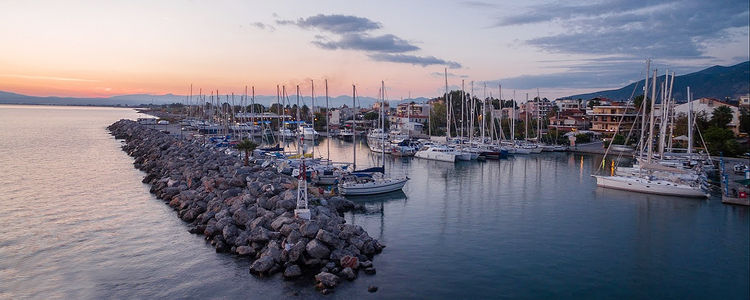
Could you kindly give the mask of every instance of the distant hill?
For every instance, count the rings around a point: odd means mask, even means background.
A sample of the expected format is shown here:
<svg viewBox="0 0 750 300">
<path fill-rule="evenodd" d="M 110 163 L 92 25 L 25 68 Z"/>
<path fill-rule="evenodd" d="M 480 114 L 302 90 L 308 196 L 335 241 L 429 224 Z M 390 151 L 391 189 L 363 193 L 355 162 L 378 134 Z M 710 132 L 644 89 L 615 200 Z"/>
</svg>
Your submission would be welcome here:
<svg viewBox="0 0 750 300">
<path fill-rule="evenodd" d="M 686 88 L 690 86 L 694 99 L 705 97 L 720 99 L 727 97 L 735 99 L 750 92 L 750 60 L 736 65 L 727 67 L 717 65 L 700 71 L 688 74 L 676 76 L 674 82 L 673 97 L 680 102 L 686 102 Z M 642 95 L 644 79 L 637 82 L 616 90 L 608 90 L 591 93 L 568 96 L 562 99 L 582 99 L 586 100 L 597 97 L 608 98 L 617 101 L 626 101 L 631 95 L 636 84 L 635 96 Z M 665 76 L 663 75 L 658 77 L 657 85 L 663 81 Z"/>
<path fill-rule="evenodd" d="M 43 97 L 31 96 L 8 92 L 0 91 L 0 104 L 22 104 L 45 105 L 93 105 L 110 106 L 117 105 L 134 107 L 143 105 L 152 104 L 158 105 L 176 103 L 186 103 L 187 96 L 170 94 L 160 95 L 141 94 L 123 95 L 101 98 L 50 97 Z M 329 103 L 330 107 L 339 107 L 343 105 L 352 106 L 352 101 L 350 96 L 341 95 L 329 98 Z M 276 96 L 268 96 L 256 95 L 255 102 L 267 107 L 277 102 Z M 373 98 L 359 96 L 357 104 L 363 107 L 369 107 L 379 100 Z M 406 99 L 399 101 L 388 101 L 392 104 L 413 101 L 421 104 L 429 99 L 421 97 L 420 98 Z M 325 97 L 317 96 L 315 106 L 325 106 Z M 311 100 L 309 96 L 301 97 L 300 101 L 309 106 L 311 105 Z M 289 96 L 290 104 L 296 104 L 296 96 Z M 234 100 L 236 105 L 240 105 L 240 96 L 235 96 Z M 231 103 L 231 98 L 227 102 L 225 96 L 221 96 L 221 101 Z M 193 103 L 197 101 L 194 96 Z"/>
</svg>

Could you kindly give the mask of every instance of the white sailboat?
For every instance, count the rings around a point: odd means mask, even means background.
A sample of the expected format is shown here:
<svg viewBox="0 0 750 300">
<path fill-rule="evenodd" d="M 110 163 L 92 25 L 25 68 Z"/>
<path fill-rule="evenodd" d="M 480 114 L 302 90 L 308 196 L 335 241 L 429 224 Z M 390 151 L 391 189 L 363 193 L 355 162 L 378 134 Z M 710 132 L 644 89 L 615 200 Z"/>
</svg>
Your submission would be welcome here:
<svg viewBox="0 0 750 300">
<path fill-rule="evenodd" d="M 408 180 L 408 177 L 390 177 L 385 175 L 385 152 L 384 148 L 381 152 L 382 165 L 381 169 L 382 173 L 375 172 L 364 176 L 359 176 L 356 171 L 356 143 L 354 143 L 354 162 L 352 174 L 343 178 L 338 187 L 340 194 L 348 196 L 363 195 L 371 195 L 391 192 L 401 190 Z M 381 110 L 380 116 L 381 120 L 381 127 L 384 123 L 384 106 L 385 102 L 383 91 L 382 96 L 382 102 L 380 106 Z M 353 100 L 356 108 L 356 87 L 353 85 Z M 383 134 L 381 140 L 381 145 L 385 147 L 385 137 Z M 384 92 L 384 82 L 381 82 L 382 88 Z"/>
<path fill-rule="evenodd" d="M 704 190 L 700 176 L 692 176 L 684 171 L 674 167 L 661 164 L 662 155 L 659 162 L 652 162 L 654 155 L 654 109 L 650 111 L 648 137 L 645 144 L 641 144 L 639 157 L 643 155 L 644 147 L 648 147 L 646 158 L 638 157 L 639 164 L 633 168 L 623 169 L 617 169 L 619 174 L 611 176 L 592 175 L 596 180 L 597 186 L 607 188 L 653 194 L 687 197 L 696 197 L 703 198 L 711 196 Z M 657 73 L 654 69 L 651 90 L 651 108 L 655 107 Z M 650 67 L 650 61 L 647 61 L 647 73 L 644 88 L 644 95 L 648 95 L 648 86 Z M 643 116 L 641 120 L 645 120 L 646 96 L 642 104 Z M 659 150 L 663 149 L 664 137 L 659 138 Z M 644 129 L 642 125 L 640 136 L 644 136 Z M 665 132 L 664 128 L 660 130 L 661 134 Z M 662 122 L 666 121 L 662 117 Z"/>
</svg>

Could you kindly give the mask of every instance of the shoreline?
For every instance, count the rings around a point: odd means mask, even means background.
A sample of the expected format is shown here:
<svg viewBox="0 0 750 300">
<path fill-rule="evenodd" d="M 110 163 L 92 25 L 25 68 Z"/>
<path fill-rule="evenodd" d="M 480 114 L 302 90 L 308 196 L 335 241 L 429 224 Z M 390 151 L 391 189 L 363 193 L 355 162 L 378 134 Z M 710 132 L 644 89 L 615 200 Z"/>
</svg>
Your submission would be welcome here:
<svg viewBox="0 0 750 300">
<path fill-rule="evenodd" d="M 117 139 L 125 139 L 122 150 L 134 158 L 134 167 L 148 173 L 142 181 L 151 185 L 150 191 L 178 212 L 179 218 L 188 223 L 190 233 L 203 235 L 217 251 L 254 259 L 249 272 L 263 278 L 281 272 L 284 279 L 292 279 L 312 274 L 318 283 L 316 287 L 324 294 L 331 293 L 342 279 L 355 280 L 360 270 L 369 275 L 376 273 L 372 260 L 385 246 L 368 234 L 361 226 L 347 224 L 343 217 L 343 212 L 357 209 L 357 205 L 342 197 L 320 198 L 310 193 L 311 220 L 294 218 L 297 191 L 295 178 L 281 174 L 272 169 L 252 164 L 244 167 L 240 159 L 178 139 L 130 120 L 120 120 L 109 126 L 110 133 Z"/>
</svg>

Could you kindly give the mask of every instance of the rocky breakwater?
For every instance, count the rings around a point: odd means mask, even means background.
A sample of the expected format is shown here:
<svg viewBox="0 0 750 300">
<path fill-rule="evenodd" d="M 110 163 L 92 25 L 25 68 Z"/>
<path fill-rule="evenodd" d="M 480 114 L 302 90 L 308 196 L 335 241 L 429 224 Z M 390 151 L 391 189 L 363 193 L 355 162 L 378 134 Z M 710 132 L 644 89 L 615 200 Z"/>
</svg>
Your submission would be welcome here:
<svg viewBox="0 0 750 300">
<path fill-rule="evenodd" d="M 305 220 L 295 217 L 297 179 L 257 165 L 245 166 L 239 158 L 172 137 L 153 129 L 142 126 L 131 120 L 121 120 L 107 127 L 116 138 L 125 140 L 122 149 L 135 159 L 134 166 L 148 174 L 142 181 L 151 185 L 150 191 L 177 211 L 180 218 L 189 224 L 191 233 L 202 234 L 218 252 L 227 252 L 254 259 L 249 271 L 258 276 L 269 276 L 281 272 L 283 278 L 291 279 L 308 274 L 315 277 L 318 289 L 324 294 L 332 292 L 334 287 L 343 279 L 354 280 L 360 271 L 366 274 L 375 274 L 371 259 L 385 247 L 359 226 L 345 223 L 343 212 L 356 208 L 354 203 L 341 197 L 323 199 L 310 195 L 311 220 Z"/>
</svg>

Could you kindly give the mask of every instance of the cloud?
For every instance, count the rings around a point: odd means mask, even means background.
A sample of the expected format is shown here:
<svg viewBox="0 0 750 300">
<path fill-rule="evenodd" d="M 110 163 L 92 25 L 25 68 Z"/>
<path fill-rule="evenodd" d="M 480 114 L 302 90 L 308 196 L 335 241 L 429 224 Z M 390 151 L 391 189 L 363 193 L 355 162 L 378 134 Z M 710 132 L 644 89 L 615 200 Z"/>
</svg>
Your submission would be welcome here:
<svg viewBox="0 0 750 300">
<path fill-rule="evenodd" d="M 315 28 L 323 31 L 327 31 L 332 33 L 341 34 L 357 32 L 363 32 L 381 28 L 381 24 L 370 20 L 366 18 L 346 15 L 327 15 L 320 14 L 306 18 L 300 18 L 296 21 L 288 20 L 277 20 L 277 24 L 282 25 L 295 25 L 302 28 Z"/>
<path fill-rule="evenodd" d="M 261 22 L 256 22 L 249 24 L 252 26 L 262 30 L 268 30 L 272 32 L 275 31 L 275 27 L 269 24 L 265 24 Z"/>
<path fill-rule="evenodd" d="M 370 58 L 376 61 L 399 63 L 405 63 L 415 65 L 419 65 L 425 67 L 431 65 L 444 65 L 452 69 L 461 68 L 460 64 L 452 61 L 448 61 L 431 56 L 421 56 L 401 54 L 396 54 L 376 53 L 368 55 Z"/>
<path fill-rule="evenodd" d="M 458 74 L 449 72 L 447 73 L 448 77 L 468 78 L 470 76 L 466 75 Z M 429 74 L 434 77 L 444 77 L 445 75 L 445 73 L 441 72 L 433 72 Z"/>
<path fill-rule="evenodd" d="M 597 58 L 578 60 L 574 63 L 566 61 L 546 61 L 558 68 L 566 69 L 563 71 L 556 71 L 544 74 L 515 76 L 496 80 L 488 81 L 488 85 L 496 86 L 499 82 L 505 88 L 524 90 L 539 88 L 544 89 L 601 89 L 620 88 L 633 82 L 645 79 L 645 60 L 639 59 L 615 57 L 613 58 Z M 658 68 L 659 75 L 663 75 L 666 69 L 679 75 L 694 72 L 704 68 L 705 66 L 698 67 L 690 65 L 689 63 L 681 65 L 668 62 L 664 60 L 652 61 L 651 68 Z"/>
<path fill-rule="evenodd" d="M 382 52 L 391 53 L 398 53 L 419 50 L 420 48 L 409 43 L 409 42 L 390 34 L 372 37 L 367 34 L 354 33 L 352 34 L 345 34 L 341 36 L 340 40 L 336 41 L 313 41 L 314 44 L 322 48 L 331 50 L 340 49 L 345 49 Z"/>
<path fill-rule="evenodd" d="M 442 59 L 432 56 L 421 56 L 403 53 L 418 51 L 422 49 L 406 40 L 392 34 L 373 35 L 369 32 L 382 28 L 381 24 L 366 18 L 347 15 L 327 15 L 320 14 L 313 16 L 296 20 L 276 20 L 277 25 L 291 25 L 306 29 L 313 28 L 322 31 L 328 34 L 316 34 L 313 44 L 323 49 L 332 50 L 352 50 L 365 52 L 373 61 L 410 64 L 422 66 L 437 65 L 443 65 L 453 68 L 461 68 L 459 63 Z"/>
<path fill-rule="evenodd" d="M 674 2 L 643 3 L 638 1 L 612 0 L 589 3 L 577 2 L 567 3 L 550 3 L 528 7 L 526 11 L 499 19 L 495 25 L 501 27 L 551 23 L 561 27 L 563 33 L 533 38 L 525 42 L 548 52 L 572 54 L 607 55 L 616 54 L 634 57 L 655 57 L 669 59 L 703 59 L 708 46 L 737 39 L 739 35 L 747 36 L 749 9 L 746 0 L 729 0 L 719 3 L 700 0 L 689 0 Z M 738 33 L 737 28 L 745 29 Z"/>
<path fill-rule="evenodd" d="M 463 4 L 467 6 L 482 8 L 492 8 L 497 6 L 496 4 L 480 1 L 464 1 L 460 3 Z"/>
<path fill-rule="evenodd" d="M 62 81 L 85 82 L 99 82 L 99 80 L 86 79 L 76 78 L 63 77 L 45 76 L 33 75 L 11 74 L 0 74 L 0 77 L 7 77 L 27 79 L 38 80 L 45 80 Z"/>
</svg>

